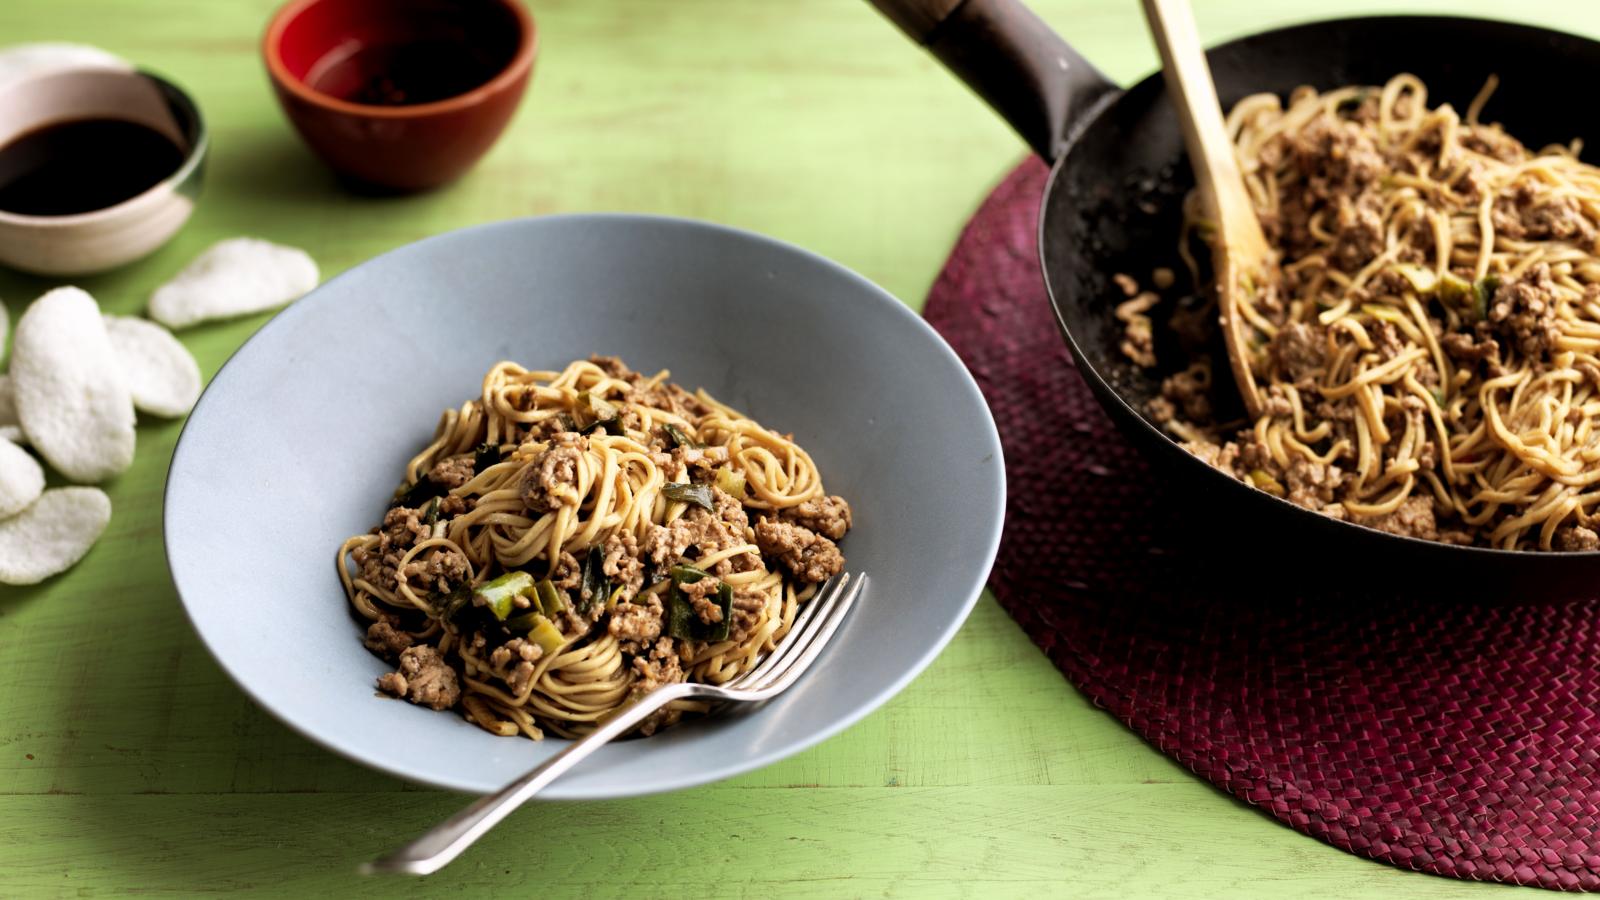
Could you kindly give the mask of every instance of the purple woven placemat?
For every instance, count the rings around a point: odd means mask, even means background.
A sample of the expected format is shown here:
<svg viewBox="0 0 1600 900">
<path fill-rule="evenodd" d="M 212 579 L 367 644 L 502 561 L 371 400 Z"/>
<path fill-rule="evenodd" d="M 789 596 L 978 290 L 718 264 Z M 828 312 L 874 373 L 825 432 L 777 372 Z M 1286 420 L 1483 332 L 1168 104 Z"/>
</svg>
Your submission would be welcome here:
<svg viewBox="0 0 1600 900">
<path fill-rule="evenodd" d="M 1183 527 L 1134 450 L 1122 440 L 1072 366 L 1049 309 L 1035 250 L 1037 214 L 1047 170 L 1032 159 L 1008 176 L 970 222 L 928 298 L 925 315 L 970 366 L 991 405 L 1005 446 L 1009 493 L 1006 529 L 990 585 L 1000 602 L 1076 686 L 1146 739 L 1202 777 L 1296 829 L 1356 854 L 1435 874 L 1575 890 L 1600 888 L 1600 718 L 1600 602 L 1474 606 L 1470 597 L 1444 607 L 1315 595 L 1339 570 L 1308 552 L 1307 578 L 1298 585 L 1250 585 L 1244 574 L 1186 555 Z"/>
</svg>

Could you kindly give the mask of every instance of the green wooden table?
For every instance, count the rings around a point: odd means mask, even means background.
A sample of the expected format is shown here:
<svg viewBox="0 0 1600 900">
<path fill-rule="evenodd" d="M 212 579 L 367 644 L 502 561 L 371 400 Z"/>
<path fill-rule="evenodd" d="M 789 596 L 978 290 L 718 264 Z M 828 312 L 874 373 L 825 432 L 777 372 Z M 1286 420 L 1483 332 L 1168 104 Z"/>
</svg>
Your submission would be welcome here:
<svg viewBox="0 0 1600 900">
<path fill-rule="evenodd" d="M 452 812 L 464 799 L 374 773 L 319 749 L 255 708 L 218 669 L 185 622 L 162 559 L 161 490 L 178 424 L 142 424 L 136 465 L 108 488 L 117 510 L 107 535 L 77 569 L 33 590 L 0 589 L 0 897 L 245 891 L 285 895 L 728 896 L 1034 896 L 1455 894 L 1502 889 L 1418 875 L 1361 860 L 1299 835 L 1193 777 L 1086 702 L 988 598 L 942 657 L 896 700 L 845 733 L 789 760 L 725 783 L 634 801 L 546 804 L 523 810 L 445 873 L 418 881 L 361 880 L 353 866 Z M 858 0 L 547 0 L 536 5 L 544 45 L 530 94 L 506 138 L 465 181 L 425 197 L 370 199 L 343 193 L 294 138 L 271 99 L 255 47 L 274 0 L 8 0 L 0 5 L 0 41 L 64 39 L 96 43 L 172 77 L 193 91 L 211 124 L 215 150 L 204 203 L 171 246 L 127 270 L 83 281 L 110 312 L 137 313 L 152 288 L 216 238 L 249 233 L 309 248 L 329 275 L 407 241 L 484 220 L 578 210 L 638 210 L 699 217 L 765 232 L 839 260 L 918 307 L 966 216 L 1023 151 L 1003 125 Z M 1154 57 L 1133 0 L 1048 0 L 1036 8 L 1106 72 L 1127 81 L 1152 69 Z M 1198 0 L 1201 27 L 1210 41 L 1284 22 L 1265 0 Z M 1580 0 L 1521 0 L 1513 12 L 1530 21 L 1600 35 L 1600 9 Z M 266 317 L 187 331 L 183 337 L 209 376 Z M 0 273 L 0 290 L 14 314 L 50 282 Z M 1485 14 L 1512 11 L 1492 0 L 1408 3 L 1407 9 Z M 1327 14 L 1394 10 L 1390 2 L 1325 2 L 1298 4 Z"/>
</svg>

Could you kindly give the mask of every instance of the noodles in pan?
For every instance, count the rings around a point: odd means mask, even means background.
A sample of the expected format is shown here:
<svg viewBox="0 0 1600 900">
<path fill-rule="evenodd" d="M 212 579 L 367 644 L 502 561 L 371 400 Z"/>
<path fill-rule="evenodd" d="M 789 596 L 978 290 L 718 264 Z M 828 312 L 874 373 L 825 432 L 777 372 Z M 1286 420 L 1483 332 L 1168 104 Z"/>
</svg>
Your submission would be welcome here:
<svg viewBox="0 0 1600 900">
<path fill-rule="evenodd" d="M 1600 275 L 1600 169 L 1578 161 L 1578 144 L 1533 151 L 1479 116 L 1494 87 L 1493 79 L 1462 113 L 1447 104 L 1430 107 L 1423 82 L 1404 74 L 1379 87 L 1347 87 L 1323 93 L 1301 87 L 1283 104 L 1274 94 L 1246 97 L 1227 118 L 1254 205 L 1279 262 L 1240 310 L 1265 408 L 1257 421 L 1214 422 L 1210 367 L 1200 362 L 1168 378 L 1149 411 L 1199 457 L 1249 483 L 1313 510 L 1394 533 L 1433 540 L 1510 549 L 1595 550 L 1600 544 Z M 1148 366 L 1151 295 L 1124 283 L 1131 297 L 1118 311 L 1129 333 L 1128 354 Z M 1196 196 L 1189 196 L 1182 251 L 1194 269 L 1186 235 L 1212 236 Z M 1201 318 L 1182 310 L 1169 321 L 1178 327 Z"/>
<path fill-rule="evenodd" d="M 844 565 L 836 543 L 852 524 L 846 501 L 826 494 L 812 458 L 789 436 L 773 432 L 701 392 L 692 394 L 666 381 L 667 372 L 644 378 L 613 358 L 594 358 L 557 372 L 529 371 L 506 361 L 488 371 L 479 397 L 443 414 L 432 442 L 406 464 L 403 483 L 381 525 L 342 543 L 338 567 L 350 603 L 367 624 L 366 645 L 399 667 L 379 680 L 381 690 L 436 709 L 458 708 L 468 720 L 499 735 L 582 734 L 617 708 L 661 685 L 687 680 L 721 684 L 750 669 L 785 637 L 800 605 Z M 639 730 L 646 735 L 701 707 L 681 702 L 648 718 Z"/>
</svg>

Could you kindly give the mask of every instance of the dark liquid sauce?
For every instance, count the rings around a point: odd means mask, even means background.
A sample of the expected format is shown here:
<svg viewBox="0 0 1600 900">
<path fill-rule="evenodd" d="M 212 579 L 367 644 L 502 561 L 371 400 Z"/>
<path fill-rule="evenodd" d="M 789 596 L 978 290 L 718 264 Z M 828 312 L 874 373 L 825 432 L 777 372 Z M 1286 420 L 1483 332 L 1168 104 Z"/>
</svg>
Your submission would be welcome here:
<svg viewBox="0 0 1600 900">
<path fill-rule="evenodd" d="M 142 124 L 116 119 L 81 119 L 48 124 L 18 136 L 0 148 L 0 210 L 23 215 L 48 216 L 70 215 L 103 209 L 131 199 L 175 173 L 184 162 L 184 151 L 168 137 Z"/>
<path fill-rule="evenodd" d="M 423 41 L 399 44 L 368 44 L 348 54 L 331 54 L 317 63 L 307 75 L 306 82 L 312 89 L 348 102 L 372 105 L 398 106 L 430 103 L 468 92 L 490 81 L 506 64 L 501 55 L 462 42 L 444 41 Z"/>
</svg>

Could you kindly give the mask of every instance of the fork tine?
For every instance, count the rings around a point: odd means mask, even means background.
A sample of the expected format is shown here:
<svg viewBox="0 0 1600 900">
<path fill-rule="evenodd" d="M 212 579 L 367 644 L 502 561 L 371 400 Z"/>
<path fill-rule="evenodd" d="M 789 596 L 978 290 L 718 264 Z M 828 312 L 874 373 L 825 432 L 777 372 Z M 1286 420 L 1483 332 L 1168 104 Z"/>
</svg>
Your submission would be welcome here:
<svg viewBox="0 0 1600 900">
<path fill-rule="evenodd" d="M 774 669 L 782 660 L 791 655 L 796 645 L 804 642 L 802 638 L 819 608 L 827 604 L 851 579 L 847 573 L 840 579 L 831 579 L 801 609 L 782 642 L 755 668 L 723 686 L 733 689 L 756 683 Z"/>
<path fill-rule="evenodd" d="M 856 599 L 868 583 L 868 576 L 862 575 L 849 586 L 841 582 L 841 591 L 829 599 L 829 607 L 818 614 L 816 626 L 803 636 L 804 649 L 788 657 L 783 669 L 777 671 L 768 681 L 753 688 L 764 693 L 775 693 L 785 690 L 801 676 L 819 656 L 851 609 Z"/>
</svg>

